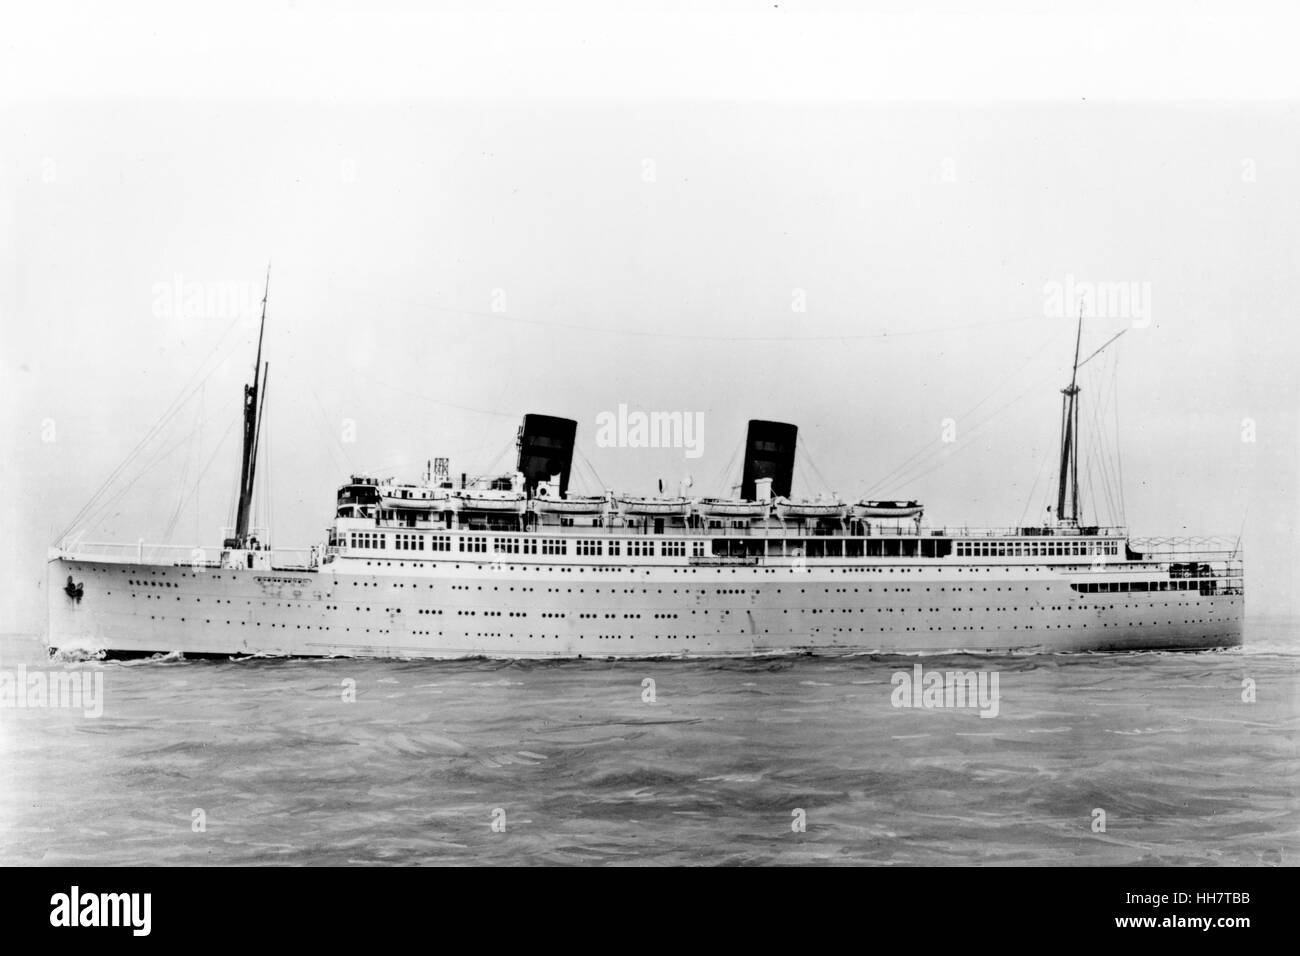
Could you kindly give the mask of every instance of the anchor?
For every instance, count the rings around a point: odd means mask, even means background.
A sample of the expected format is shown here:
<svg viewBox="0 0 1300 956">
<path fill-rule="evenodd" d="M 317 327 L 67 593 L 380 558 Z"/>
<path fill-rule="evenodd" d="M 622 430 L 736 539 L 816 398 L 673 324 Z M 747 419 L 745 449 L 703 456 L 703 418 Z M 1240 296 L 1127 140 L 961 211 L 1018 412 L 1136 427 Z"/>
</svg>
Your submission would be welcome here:
<svg viewBox="0 0 1300 956">
<path fill-rule="evenodd" d="M 83 596 L 85 586 L 81 583 L 74 583 L 72 576 L 69 574 L 64 590 L 67 595 L 75 601 L 79 603 Z"/>
</svg>

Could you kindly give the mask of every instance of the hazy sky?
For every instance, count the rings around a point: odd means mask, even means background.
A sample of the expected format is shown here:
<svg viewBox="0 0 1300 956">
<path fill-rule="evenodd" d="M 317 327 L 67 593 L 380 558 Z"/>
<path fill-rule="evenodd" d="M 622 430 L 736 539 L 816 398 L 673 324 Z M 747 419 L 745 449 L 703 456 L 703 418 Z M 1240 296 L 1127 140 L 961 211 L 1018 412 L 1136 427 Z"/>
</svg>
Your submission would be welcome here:
<svg viewBox="0 0 1300 956">
<path fill-rule="evenodd" d="M 697 494 L 727 494 L 746 418 L 767 416 L 801 425 L 797 492 L 923 498 L 932 523 L 1004 525 L 1041 520 L 1051 480 L 1078 305 L 1058 302 L 1100 282 L 1134 297 L 1085 321 L 1084 355 L 1128 329 L 1083 375 L 1085 431 L 1085 518 L 1116 518 L 1098 475 L 1122 469 L 1124 510 L 1134 535 L 1245 534 L 1250 611 L 1294 611 L 1298 465 L 1296 301 L 1300 301 L 1300 129 L 1288 31 L 1270 19 L 1197 4 L 1185 19 L 1130 18 L 1104 3 L 1086 18 L 1011 3 L 980 19 L 932 6 L 864 15 L 833 5 L 644 6 L 615 17 L 596 8 L 384 9 L 304 4 L 179 21 L 169 8 L 137 7 L 114 19 L 72 6 L 6 31 L 0 147 L 0 420 L 8 437 L 1 630 L 39 630 L 46 547 L 177 397 L 204 382 L 123 479 L 139 479 L 85 529 L 87 539 L 216 544 L 235 489 L 240 388 L 251 372 L 263 272 L 274 262 L 265 357 L 271 364 L 264 443 L 276 545 L 318 542 L 350 469 L 416 478 L 428 456 L 450 456 L 455 473 L 511 465 L 517 423 L 526 410 L 577 418 L 579 448 L 606 486 L 646 493 L 691 473 Z M 596 416 L 619 408 L 702 414 L 703 452 L 596 447 Z M 574 486 L 595 490 L 580 464 Z"/>
</svg>

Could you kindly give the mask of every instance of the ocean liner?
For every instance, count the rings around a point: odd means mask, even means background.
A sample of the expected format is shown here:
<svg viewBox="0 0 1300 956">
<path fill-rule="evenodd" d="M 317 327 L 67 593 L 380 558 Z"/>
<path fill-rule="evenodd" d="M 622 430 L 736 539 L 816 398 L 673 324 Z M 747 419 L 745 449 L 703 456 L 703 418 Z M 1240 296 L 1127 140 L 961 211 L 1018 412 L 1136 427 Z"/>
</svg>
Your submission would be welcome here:
<svg viewBox="0 0 1300 956">
<path fill-rule="evenodd" d="M 453 479 L 447 458 L 436 459 L 418 482 L 354 475 L 340 487 L 327 539 L 312 548 L 280 552 L 250 522 L 268 369 L 261 360 L 265 297 L 252 383 L 244 387 L 243 441 L 235 525 L 219 549 L 61 542 L 48 556 L 48 644 L 52 650 L 112 657 L 173 653 L 194 656 L 357 656 L 407 658 L 727 657 L 789 653 L 1040 652 L 1216 648 L 1241 644 L 1244 612 L 1243 560 L 1238 546 L 1183 539 L 1137 542 L 1122 528 L 1082 524 L 1079 503 L 1079 333 L 1071 383 L 1063 391 L 1059 476 L 1053 519 L 1041 526 L 978 530 L 930 527 L 919 501 L 792 498 L 798 429 L 784 422 L 750 421 L 737 496 L 727 498 L 569 494 L 576 421 L 527 413 L 519 430 L 517 468 L 508 475 Z"/>
</svg>

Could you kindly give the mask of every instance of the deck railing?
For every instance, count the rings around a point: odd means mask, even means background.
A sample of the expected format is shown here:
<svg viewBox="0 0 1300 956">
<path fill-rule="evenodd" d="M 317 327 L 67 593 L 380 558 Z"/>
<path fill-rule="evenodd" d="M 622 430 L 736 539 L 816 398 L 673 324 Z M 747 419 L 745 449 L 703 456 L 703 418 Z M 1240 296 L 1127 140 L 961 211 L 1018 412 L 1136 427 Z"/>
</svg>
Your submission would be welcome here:
<svg viewBox="0 0 1300 956">
<path fill-rule="evenodd" d="M 135 563 L 202 568 L 220 568 L 223 548 L 216 546 L 203 547 L 180 545 L 148 544 L 142 541 L 134 544 L 75 541 L 50 550 L 50 557 L 117 563 Z M 313 548 L 270 548 L 272 568 L 297 569 L 305 570 L 313 567 Z"/>
<path fill-rule="evenodd" d="M 1124 527 L 1090 526 L 1082 529 L 1029 527 L 917 526 L 911 521 L 885 523 L 874 519 L 863 520 L 863 533 L 846 533 L 860 519 L 846 519 L 841 527 L 838 521 L 829 522 L 830 527 L 819 527 L 812 521 L 801 523 L 790 519 L 783 526 L 773 518 L 769 523 L 736 527 L 710 527 L 705 524 L 696 527 L 668 526 L 662 531 L 656 531 L 653 517 L 647 523 L 624 526 L 612 521 L 597 525 L 530 525 L 525 532 L 522 527 L 491 527 L 485 522 L 460 524 L 449 528 L 440 522 L 418 522 L 409 525 L 403 522 L 360 519 L 354 529 L 399 532 L 518 534 L 556 537 L 635 536 L 707 538 L 720 537 L 764 538 L 841 537 L 890 538 L 895 537 L 973 539 L 1027 537 L 1066 539 L 1108 537 L 1125 538 L 1128 532 Z"/>
</svg>

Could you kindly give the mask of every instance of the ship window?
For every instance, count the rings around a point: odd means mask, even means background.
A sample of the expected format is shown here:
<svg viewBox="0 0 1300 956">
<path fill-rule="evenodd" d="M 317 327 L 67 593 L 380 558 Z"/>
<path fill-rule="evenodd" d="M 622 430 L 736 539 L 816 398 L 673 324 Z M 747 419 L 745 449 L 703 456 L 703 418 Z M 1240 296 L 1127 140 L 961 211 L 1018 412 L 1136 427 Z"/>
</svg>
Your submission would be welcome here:
<svg viewBox="0 0 1300 956">
<path fill-rule="evenodd" d="M 609 547 L 608 552 L 611 557 L 616 557 L 620 556 L 621 548 L 621 542 L 618 540 L 611 540 L 609 543 Z"/>
<path fill-rule="evenodd" d="M 921 540 L 921 556 L 930 558 L 939 557 L 946 557 L 952 553 L 952 543 L 950 539 L 939 539 L 929 538 Z M 855 556 L 857 555 L 851 554 L 848 556 Z"/>
</svg>

